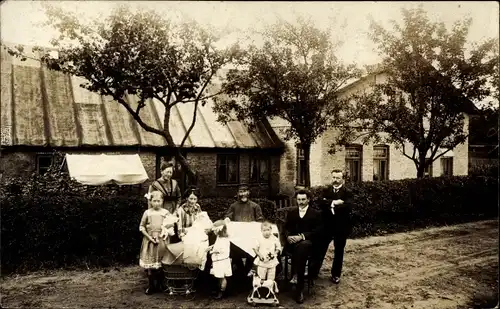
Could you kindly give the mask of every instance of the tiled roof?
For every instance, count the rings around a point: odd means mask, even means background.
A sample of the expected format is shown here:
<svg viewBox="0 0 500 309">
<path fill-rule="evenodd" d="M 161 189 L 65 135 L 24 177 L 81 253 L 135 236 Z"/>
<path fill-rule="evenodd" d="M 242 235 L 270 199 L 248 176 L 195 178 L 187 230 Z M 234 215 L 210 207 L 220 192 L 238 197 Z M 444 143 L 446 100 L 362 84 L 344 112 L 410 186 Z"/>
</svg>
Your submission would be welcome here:
<svg viewBox="0 0 500 309">
<path fill-rule="evenodd" d="M 147 132 L 138 125 L 123 107 L 108 97 L 102 97 L 79 86 L 85 80 L 42 67 L 38 61 L 29 59 L 23 62 L 8 54 L 2 45 L 1 50 L 1 111 L 2 145 L 69 147 L 92 146 L 165 146 L 163 138 L 155 134 Z M 204 107 L 199 106 L 196 124 L 185 144 L 186 148 L 196 147 L 219 148 L 282 148 L 282 143 L 268 123 L 263 121 L 254 132 L 249 132 L 242 123 L 235 121 L 224 125 L 217 122 L 217 117 L 212 110 L 212 102 L 208 102 Z M 170 131 L 175 142 L 179 145 L 192 120 L 193 104 L 178 104 L 171 110 Z M 150 101 L 141 112 L 141 118 L 152 127 L 161 129 L 164 111 L 162 103 Z M 127 99 L 132 106 L 137 101 L 130 95 Z"/>
</svg>

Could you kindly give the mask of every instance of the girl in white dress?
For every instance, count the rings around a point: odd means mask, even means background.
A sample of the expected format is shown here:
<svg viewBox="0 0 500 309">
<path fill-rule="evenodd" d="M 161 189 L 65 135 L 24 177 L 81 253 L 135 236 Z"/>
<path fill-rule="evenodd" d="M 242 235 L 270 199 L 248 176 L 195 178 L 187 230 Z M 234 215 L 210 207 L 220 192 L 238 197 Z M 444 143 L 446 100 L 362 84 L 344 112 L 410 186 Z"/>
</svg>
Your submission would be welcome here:
<svg viewBox="0 0 500 309">
<path fill-rule="evenodd" d="M 232 276 L 231 261 L 229 256 L 230 252 L 230 241 L 228 237 L 227 228 L 224 220 L 217 220 L 214 224 L 212 229 L 217 236 L 215 243 L 207 249 L 211 254 L 212 260 L 212 268 L 210 272 L 213 276 L 219 280 L 219 291 L 215 299 L 220 299 L 222 298 L 227 286 L 227 278 Z"/>
</svg>

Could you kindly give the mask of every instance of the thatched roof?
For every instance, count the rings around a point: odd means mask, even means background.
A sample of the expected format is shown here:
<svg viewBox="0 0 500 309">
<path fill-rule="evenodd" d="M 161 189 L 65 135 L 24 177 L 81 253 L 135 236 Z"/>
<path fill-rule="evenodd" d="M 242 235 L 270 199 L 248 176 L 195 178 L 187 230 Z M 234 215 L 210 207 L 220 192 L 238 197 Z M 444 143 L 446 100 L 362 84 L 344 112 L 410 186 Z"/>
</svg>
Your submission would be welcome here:
<svg viewBox="0 0 500 309">
<path fill-rule="evenodd" d="M 23 62 L 18 58 L 13 57 L 1 46 L 1 110 L 2 146 L 41 146 L 64 147 L 99 146 L 162 146 L 166 144 L 162 137 L 146 131 L 139 126 L 122 106 L 108 97 L 102 97 L 79 86 L 85 81 L 80 78 L 63 74 L 41 66 L 39 61 L 29 59 Z M 262 124 L 251 134 L 242 123 L 234 121 L 225 125 L 218 123 L 210 102 L 206 105 L 198 108 L 197 122 L 185 144 L 187 148 L 195 147 L 210 148 L 282 148 L 282 143 L 267 122 Z M 179 104 L 171 110 L 170 130 L 175 142 L 179 145 L 192 120 L 193 106 Z M 163 112 L 161 104 L 150 102 L 141 112 L 141 116 L 148 125 L 162 129 Z M 130 104 L 134 104 L 135 98 L 130 95 L 127 99 Z M 24 50 L 31 53 L 30 47 Z"/>
</svg>

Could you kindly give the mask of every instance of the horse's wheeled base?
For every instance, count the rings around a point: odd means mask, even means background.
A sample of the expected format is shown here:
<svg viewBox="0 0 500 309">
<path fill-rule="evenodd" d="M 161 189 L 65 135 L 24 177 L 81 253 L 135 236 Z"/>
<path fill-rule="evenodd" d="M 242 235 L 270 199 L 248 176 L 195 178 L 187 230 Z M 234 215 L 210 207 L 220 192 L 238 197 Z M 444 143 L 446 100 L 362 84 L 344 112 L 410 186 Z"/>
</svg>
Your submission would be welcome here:
<svg viewBox="0 0 500 309">
<path fill-rule="evenodd" d="M 277 297 L 278 290 L 276 282 L 271 280 L 267 280 L 263 281 L 258 277 L 254 275 L 253 284 L 253 289 L 249 296 L 247 297 L 247 301 L 250 305 L 255 306 L 259 304 L 262 304 L 274 306 L 279 306 L 279 301 Z"/>
</svg>

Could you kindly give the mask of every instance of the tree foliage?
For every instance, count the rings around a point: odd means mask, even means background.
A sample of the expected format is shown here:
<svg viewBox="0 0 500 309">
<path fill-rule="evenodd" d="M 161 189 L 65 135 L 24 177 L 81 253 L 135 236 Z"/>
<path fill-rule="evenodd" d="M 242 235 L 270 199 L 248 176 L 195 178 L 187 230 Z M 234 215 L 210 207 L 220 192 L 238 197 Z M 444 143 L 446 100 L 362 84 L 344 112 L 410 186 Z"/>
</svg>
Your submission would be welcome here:
<svg viewBox="0 0 500 309">
<path fill-rule="evenodd" d="M 480 144 L 494 146 L 494 150 L 498 150 L 498 136 L 499 116 L 499 112 L 498 108 L 486 107 L 481 109 L 479 113 L 473 117 L 470 118 L 469 125 L 470 134 L 469 135 L 469 144 L 482 145 Z"/>
<path fill-rule="evenodd" d="M 58 50 L 58 57 L 45 52 L 40 60 L 51 69 L 85 78 L 88 82 L 80 86 L 101 95 L 109 96 L 124 107 L 144 130 L 162 136 L 165 140 L 167 146 L 177 150 L 176 155 L 183 167 L 194 177 L 194 172 L 189 167 L 179 148 L 183 146 L 195 123 L 198 104 L 205 104 L 207 99 L 216 95 L 208 91 L 214 78 L 222 67 L 231 61 L 237 51 L 234 47 L 223 50 L 216 48 L 215 44 L 219 37 L 214 33 L 201 27 L 193 21 L 176 24 L 153 11 L 132 11 L 126 6 L 117 7 L 106 19 L 95 20 L 90 24 L 83 23 L 76 16 L 57 7 L 45 6 L 49 24 L 59 31 L 60 36 L 52 41 L 52 45 Z M 169 131 L 170 109 L 177 104 L 193 104 L 192 123 L 180 144 L 176 144 Z M 153 104 L 154 100 L 160 102 L 165 109 L 162 129 L 145 122 L 141 114 L 147 104 Z M 137 100 L 129 100 L 130 96 L 135 96 Z M 22 56 L 22 49 L 17 51 Z"/>
<path fill-rule="evenodd" d="M 400 148 L 404 155 L 413 161 L 417 169 L 417 177 L 423 177 L 425 168 L 434 161 L 459 144 L 464 143 L 468 136 L 464 113 L 476 112 L 474 103 L 492 95 L 492 82 L 496 83 L 494 73 L 498 68 L 498 57 L 495 52 L 497 39 L 490 39 L 480 44 L 473 44 L 469 51 L 466 40 L 472 19 L 456 21 L 451 30 L 447 29 L 443 23 L 435 23 L 429 20 L 425 11 L 420 7 L 412 10 L 402 9 L 403 23 L 398 25 L 394 20 L 392 32 L 372 21 L 371 28 L 371 36 L 384 60 L 378 73 L 388 77 L 385 82 L 372 85 L 372 90 L 358 93 L 352 103 L 350 118 L 356 125 L 343 127 L 340 143 L 346 143 L 362 136 L 362 141 L 393 143 Z"/>
<path fill-rule="evenodd" d="M 310 186 L 309 167 L 309 152 L 311 144 L 328 128 L 336 122 L 345 102 L 337 96 L 337 90 L 349 80 L 358 75 L 355 65 L 343 65 L 334 54 L 338 43 L 330 40 L 331 33 L 314 27 L 311 19 L 298 18 L 295 24 L 280 20 L 263 31 L 264 42 L 263 46 L 250 45 L 236 69 L 229 70 L 226 81 L 223 85 L 223 90 L 227 96 L 216 101 L 215 110 L 220 115 L 219 120 L 223 122 L 234 119 L 246 122 L 249 127 L 254 127 L 256 123 L 266 117 L 278 117 L 287 121 L 289 125 L 283 132 L 286 140 L 293 138 L 299 142 L 304 151 L 307 169 L 306 174 L 306 186 Z"/>
</svg>

